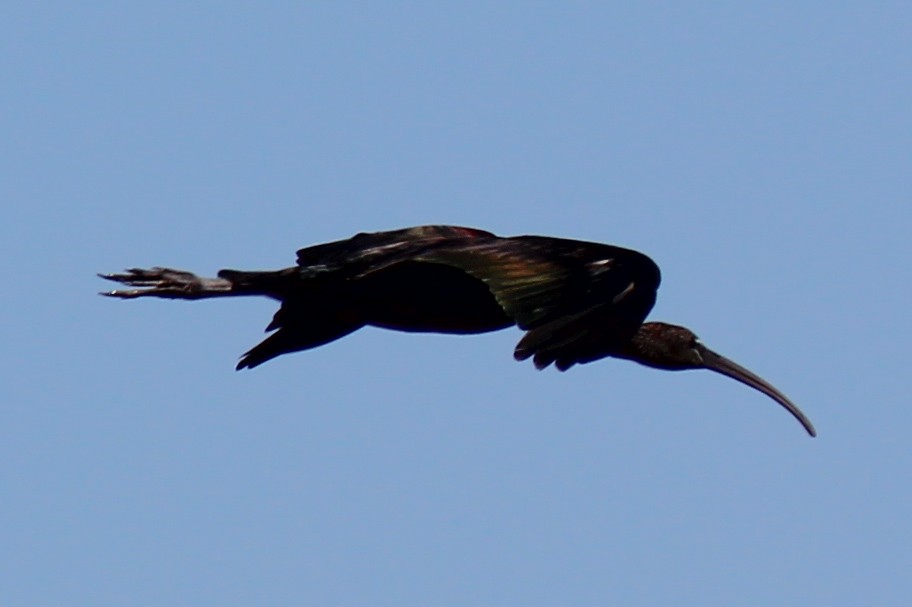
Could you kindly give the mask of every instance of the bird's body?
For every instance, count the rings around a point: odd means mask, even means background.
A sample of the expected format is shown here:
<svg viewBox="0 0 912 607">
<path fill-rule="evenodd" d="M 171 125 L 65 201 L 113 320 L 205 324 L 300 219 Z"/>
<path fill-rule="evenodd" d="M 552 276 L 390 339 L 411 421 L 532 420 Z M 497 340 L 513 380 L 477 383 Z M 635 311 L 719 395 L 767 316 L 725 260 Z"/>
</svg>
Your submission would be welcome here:
<svg viewBox="0 0 912 607">
<path fill-rule="evenodd" d="M 351 238 L 298 250 L 296 267 L 264 272 L 221 270 L 216 278 L 201 278 L 188 272 L 159 268 L 103 276 L 136 288 L 105 293 L 116 298 L 154 297 L 188 299 L 261 294 L 282 302 L 267 330 L 275 332 L 243 356 L 237 368 L 252 368 L 279 355 L 324 345 L 367 325 L 402 331 L 471 334 L 503 329 L 514 324 L 526 332 L 513 353 L 519 361 L 531 357 L 539 369 L 554 363 L 559 370 L 609 356 L 629 359 L 661 369 L 711 368 L 767 393 L 794 414 L 813 436 L 813 427 L 794 405 L 762 379 L 702 346 L 690 330 L 663 323 L 643 323 L 653 306 L 660 281 L 660 270 L 650 258 L 633 250 L 603 244 L 537 236 L 499 237 L 487 231 L 453 226 L 422 226 L 400 230 L 359 234 Z"/>
</svg>

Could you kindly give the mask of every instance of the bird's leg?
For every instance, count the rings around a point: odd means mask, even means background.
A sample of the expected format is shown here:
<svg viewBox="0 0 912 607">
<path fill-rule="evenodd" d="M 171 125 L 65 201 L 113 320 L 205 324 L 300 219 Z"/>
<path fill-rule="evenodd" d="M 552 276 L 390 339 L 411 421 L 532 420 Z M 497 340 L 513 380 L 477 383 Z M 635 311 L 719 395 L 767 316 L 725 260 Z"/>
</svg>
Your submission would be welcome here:
<svg viewBox="0 0 912 607">
<path fill-rule="evenodd" d="M 131 289 L 119 289 L 100 293 L 101 295 L 124 299 L 144 297 L 153 297 L 173 299 L 196 299 L 235 295 L 232 291 L 234 285 L 230 280 L 223 278 L 203 278 L 189 272 L 159 267 L 148 269 L 132 268 L 127 270 L 122 274 L 99 274 L 100 277 L 135 288 Z"/>
</svg>

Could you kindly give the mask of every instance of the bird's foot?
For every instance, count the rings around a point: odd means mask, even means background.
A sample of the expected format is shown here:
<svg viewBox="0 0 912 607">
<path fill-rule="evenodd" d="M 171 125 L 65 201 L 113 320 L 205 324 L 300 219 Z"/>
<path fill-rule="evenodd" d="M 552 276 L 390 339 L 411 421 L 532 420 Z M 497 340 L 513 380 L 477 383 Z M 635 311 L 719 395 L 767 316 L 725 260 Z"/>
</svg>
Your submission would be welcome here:
<svg viewBox="0 0 912 607">
<path fill-rule="evenodd" d="M 99 274 L 99 277 L 133 287 L 138 287 L 133 289 L 118 289 L 100 293 L 104 296 L 126 299 L 150 296 L 154 297 L 176 299 L 194 299 L 213 295 L 212 291 L 219 291 L 230 290 L 230 282 L 219 279 L 207 279 L 201 278 L 192 273 L 168 268 L 154 267 L 149 269 L 131 268 L 120 274 Z"/>
</svg>

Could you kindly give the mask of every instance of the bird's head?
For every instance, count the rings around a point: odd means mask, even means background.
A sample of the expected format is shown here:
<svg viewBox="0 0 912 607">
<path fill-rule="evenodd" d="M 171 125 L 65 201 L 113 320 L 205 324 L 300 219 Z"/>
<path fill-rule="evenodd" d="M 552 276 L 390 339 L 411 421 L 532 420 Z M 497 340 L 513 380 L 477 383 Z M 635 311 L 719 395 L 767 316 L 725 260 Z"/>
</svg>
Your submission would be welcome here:
<svg viewBox="0 0 912 607">
<path fill-rule="evenodd" d="M 707 369 L 730 377 L 767 395 L 782 406 L 799 421 L 811 436 L 816 436 L 816 432 L 810 420 L 783 394 L 770 384 L 755 374 L 734 362 L 704 346 L 693 332 L 684 327 L 658 322 L 649 322 L 642 325 L 624 350 L 619 356 L 652 367 L 668 370 Z"/>
</svg>

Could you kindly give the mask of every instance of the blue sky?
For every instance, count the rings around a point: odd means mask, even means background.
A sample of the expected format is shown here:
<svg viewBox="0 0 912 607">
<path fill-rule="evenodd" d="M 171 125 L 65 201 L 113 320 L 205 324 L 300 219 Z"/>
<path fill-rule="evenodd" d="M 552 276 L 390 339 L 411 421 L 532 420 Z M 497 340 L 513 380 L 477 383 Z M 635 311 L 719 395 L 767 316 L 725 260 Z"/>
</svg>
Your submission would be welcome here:
<svg viewBox="0 0 912 607">
<path fill-rule="evenodd" d="M 390 605 L 905 605 L 912 591 L 912 457 L 908 375 L 912 85 L 909 76 L 912 12 L 906 3 L 635 3 L 376 3 L 270 4 L 15 3 L 0 10 L 1 95 L 0 248 L 6 263 L 0 345 L 0 603 L 10 606 L 73 605 Z M 653 318 L 691 326 L 707 345 L 762 374 L 794 399 L 816 423 L 820 437 L 811 440 L 776 404 L 733 381 L 704 372 L 665 373 L 610 359 L 561 373 L 511 361 L 518 330 L 465 338 L 366 330 L 319 350 L 281 358 L 251 372 L 232 371 L 238 356 L 259 340 L 275 306 L 266 300 L 116 302 L 99 298 L 97 273 L 138 265 L 168 265 L 209 274 L 223 267 L 263 269 L 292 265 L 296 248 L 353 234 L 426 223 L 456 223 L 508 234 L 544 234 L 615 243 L 647 252 L 665 276 Z"/>
</svg>

